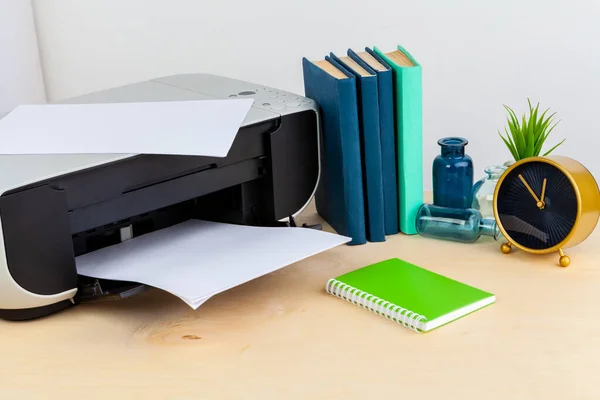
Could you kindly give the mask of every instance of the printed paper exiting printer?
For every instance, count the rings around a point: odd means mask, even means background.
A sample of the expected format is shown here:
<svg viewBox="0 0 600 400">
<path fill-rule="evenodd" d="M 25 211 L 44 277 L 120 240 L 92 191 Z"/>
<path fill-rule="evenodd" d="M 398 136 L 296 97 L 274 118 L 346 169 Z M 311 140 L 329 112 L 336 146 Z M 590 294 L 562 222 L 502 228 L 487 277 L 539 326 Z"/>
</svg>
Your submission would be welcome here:
<svg viewBox="0 0 600 400">
<path fill-rule="evenodd" d="M 256 226 L 281 226 L 304 209 L 313 197 L 320 178 L 318 106 L 312 100 L 287 92 L 229 78 L 204 74 L 191 74 L 166 77 L 119 87 L 67 100 L 66 104 L 123 103 L 252 98 L 254 102 L 241 125 L 226 157 L 187 156 L 154 154 L 120 154 L 0 155 L 0 245 L 0 317 L 7 319 L 29 319 L 44 316 L 91 298 L 123 297 L 135 290 L 130 282 L 104 282 L 76 274 L 76 257 L 120 243 L 122 228 L 130 230 L 134 238 L 193 219 Z"/>
<path fill-rule="evenodd" d="M 193 220 L 192 220 L 77 257 L 77 269 L 80 274 L 99 278 L 144 283 L 167 291 L 179 297 L 194 309 L 216 294 L 351 240 L 347 237 L 311 229 L 280 227 L 255 227 Z"/>
</svg>

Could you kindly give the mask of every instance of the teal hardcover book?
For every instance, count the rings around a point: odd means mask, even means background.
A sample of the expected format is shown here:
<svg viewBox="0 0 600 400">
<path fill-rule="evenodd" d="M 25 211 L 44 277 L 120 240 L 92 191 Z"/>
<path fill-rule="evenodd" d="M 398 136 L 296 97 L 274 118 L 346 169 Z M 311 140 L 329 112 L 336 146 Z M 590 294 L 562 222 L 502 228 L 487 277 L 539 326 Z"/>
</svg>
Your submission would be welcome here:
<svg viewBox="0 0 600 400">
<path fill-rule="evenodd" d="M 365 51 L 358 52 L 348 49 L 347 54 L 366 70 L 377 76 L 378 90 L 378 101 L 381 147 L 383 192 L 384 196 L 384 207 L 385 229 L 386 236 L 399 233 L 397 170 L 397 162 L 394 96 L 393 74 L 391 68 L 369 48 L 365 48 Z"/>
<path fill-rule="evenodd" d="M 357 87 L 357 93 L 361 146 L 361 157 L 364 183 L 363 188 L 365 207 L 365 218 L 367 238 L 370 242 L 385 242 L 384 197 L 383 188 L 381 146 L 379 115 L 379 105 L 377 76 L 362 67 L 348 56 L 339 57 L 331 52 L 330 57 L 355 76 Z"/>
<path fill-rule="evenodd" d="M 409 52 L 397 45 L 397 50 L 385 53 L 376 47 L 373 48 L 374 52 L 384 60 L 392 68 L 395 88 L 396 125 L 398 161 L 399 209 L 400 230 L 407 234 L 416 234 L 416 215 L 419 208 L 423 203 L 423 156 L 422 133 L 422 67 Z"/>
<path fill-rule="evenodd" d="M 321 174 L 315 197 L 316 210 L 331 226 L 337 233 L 351 238 L 350 245 L 366 244 L 365 215 L 361 158 L 360 134 L 358 113 L 356 78 L 328 55 L 325 59 L 313 62 L 303 57 L 302 62 L 305 96 L 314 100 L 318 104 L 320 123 L 320 152 Z"/>
<path fill-rule="evenodd" d="M 433 272 L 397 258 L 393 258 L 360 268 L 327 281 L 326 292 L 405 326 L 418 332 L 426 332 L 456 320 L 495 302 L 495 295 L 488 292 Z"/>
</svg>

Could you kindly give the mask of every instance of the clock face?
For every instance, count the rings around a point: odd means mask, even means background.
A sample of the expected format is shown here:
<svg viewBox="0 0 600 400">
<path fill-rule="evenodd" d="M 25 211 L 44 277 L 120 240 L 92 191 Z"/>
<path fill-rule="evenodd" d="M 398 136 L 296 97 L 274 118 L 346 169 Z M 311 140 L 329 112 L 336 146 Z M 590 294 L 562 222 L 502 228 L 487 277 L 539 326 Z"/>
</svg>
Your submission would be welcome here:
<svg viewBox="0 0 600 400">
<path fill-rule="evenodd" d="M 548 163 L 539 161 L 532 161 L 520 165 L 509 171 L 502 181 L 498 190 L 497 201 L 498 220 L 512 242 L 533 250 L 542 250 L 552 248 L 565 240 L 575 225 L 578 208 L 576 192 L 568 177 L 556 167 Z"/>
</svg>

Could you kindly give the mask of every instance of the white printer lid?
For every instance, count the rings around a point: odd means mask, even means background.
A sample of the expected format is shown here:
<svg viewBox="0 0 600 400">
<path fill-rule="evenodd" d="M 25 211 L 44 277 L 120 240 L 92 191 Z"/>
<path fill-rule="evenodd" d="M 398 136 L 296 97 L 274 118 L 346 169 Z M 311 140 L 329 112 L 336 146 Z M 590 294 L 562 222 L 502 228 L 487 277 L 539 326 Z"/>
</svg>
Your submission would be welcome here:
<svg viewBox="0 0 600 400">
<path fill-rule="evenodd" d="M 245 98 L 254 98 L 255 102 L 243 121 L 242 127 L 278 117 L 282 115 L 314 108 L 314 102 L 309 99 L 290 93 L 234 79 L 208 74 L 182 74 L 144 81 L 100 91 L 58 102 L 58 104 L 80 104 L 155 101 L 171 101 L 217 99 L 236 97 Z M 19 187 L 57 176 L 136 156 L 137 154 L 69 154 L 50 155 L 0 155 L 0 194 Z"/>
</svg>

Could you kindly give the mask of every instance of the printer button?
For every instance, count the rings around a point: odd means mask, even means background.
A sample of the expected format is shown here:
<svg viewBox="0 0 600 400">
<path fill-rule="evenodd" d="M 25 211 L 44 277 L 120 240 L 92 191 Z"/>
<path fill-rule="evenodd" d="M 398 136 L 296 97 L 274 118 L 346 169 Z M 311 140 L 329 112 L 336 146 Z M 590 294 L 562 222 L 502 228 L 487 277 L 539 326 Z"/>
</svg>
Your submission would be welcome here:
<svg viewBox="0 0 600 400">
<path fill-rule="evenodd" d="M 278 103 L 279 104 L 273 104 L 271 105 L 271 109 L 276 110 L 283 110 L 287 107 L 285 106 L 287 105 Z"/>
</svg>

